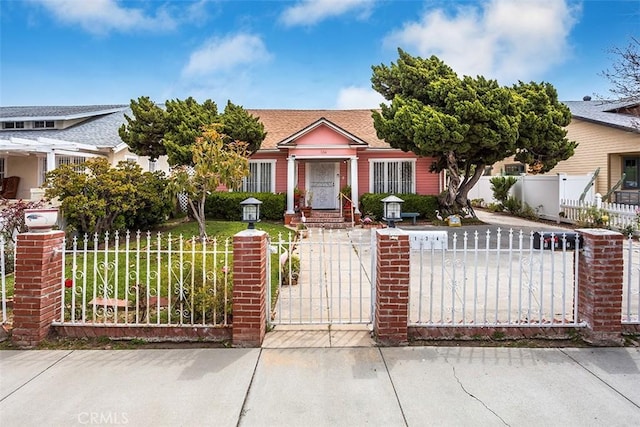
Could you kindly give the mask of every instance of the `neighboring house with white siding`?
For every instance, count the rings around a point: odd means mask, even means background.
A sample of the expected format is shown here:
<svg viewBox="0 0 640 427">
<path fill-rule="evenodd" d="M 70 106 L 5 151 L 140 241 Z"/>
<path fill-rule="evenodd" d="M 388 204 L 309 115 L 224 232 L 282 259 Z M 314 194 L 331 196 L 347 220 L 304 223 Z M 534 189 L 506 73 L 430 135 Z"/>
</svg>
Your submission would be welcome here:
<svg viewBox="0 0 640 427">
<path fill-rule="evenodd" d="M 118 129 L 125 121 L 124 115 L 130 108 L 126 105 L 95 105 L 93 106 L 54 106 L 0 107 L 0 179 L 11 177 L 19 177 L 18 191 L 13 198 L 20 199 L 38 198 L 45 173 L 62 164 L 81 163 L 92 157 L 104 157 L 114 166 L 121 160 L 135 161 L 145 170 L 169 170 L 165 158 L 152 163 L 147 157 L 136 155 L 130 152 L 127 145 L 123 143 L 118 134 Z"/>
<path fill-rule="evenodd" d="M 588 100 L 563 102 L 571 109 L 572 120 L 567 129 L 567 138 L 579 143 L 572 158 L 559 162 L 548 174 L 564 173 L 568 175 L 586 175 L 600 168 L 595 190 L 604 195 L 619 182 L 624 172 L 625 178 L 615 194 L 620 202 L 629 202 L 640 199 L 640 102 L 630 103 L 620 103 Z M 516 162 L 512 158 L 493 165 L 491 175 L 525 172 L 524 165 Z"/>
</svg>

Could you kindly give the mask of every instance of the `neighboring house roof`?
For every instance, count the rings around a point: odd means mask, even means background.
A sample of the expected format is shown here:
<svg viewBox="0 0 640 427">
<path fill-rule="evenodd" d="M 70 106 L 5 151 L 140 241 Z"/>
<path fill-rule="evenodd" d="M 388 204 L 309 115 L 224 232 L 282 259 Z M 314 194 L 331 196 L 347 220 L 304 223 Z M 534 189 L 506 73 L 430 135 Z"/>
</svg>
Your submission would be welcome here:
<svg viewBox="0 0 640 427">
<path fill-rule="evenodd" d="M 124 113 L 131 112 L 127 106 L 108 106 L 70 107 L 0 107 L 0 121 L 11 119 L 16 121 L 41 120 L 45 119 L 41 114 L 49 114 L 46 119 L 66 120 L 80 118 L 86 118 L 86 120 L 64 129 L 30 129 L 4 130 L 0 131 L 0 139 L 9 139 L 13 138 L 37 140 L 39 138 L 46 138 L 94 146 L 98 148 L 113 148 L 122 143 L 118 133 L 119 127 L 125 123 Z"/>
<path fill-rule="evenodd" d="M 562 102 L 569 107 L 573 117 L 604 125 L 632 131 L 639 132 L 640 117 L 630 114 L 624 112 L 639 106 L 640 102 L 631 103 L 629 102 L 624 103 L 620 102 L 591 100 L 593 101 L 568 101 Z"/>
<path fill-rule="evenodd" d="M 269 110 L 247 109 L 249 113 L 259 118 L 264 125 L 267 135 L 260 149 L 276 149 L 279 143 L 288 141 L 290 137 L 303 130 L 310 127 L 323 118 L 355 137 L 362 142 L 367 143 L 370 148 L 389 148 L 388 144 L 378 138 L 373 123 L 372 110 Z"/>
<path fill-rule="evenodd" d="M 126 105 L 92 105 L 88 106 L 22 106 L 0 107 L 0 119 L 10 118 L 15 121 L 38 120 L 68 120 L 91 117 L 122 111 L 129 107 Z"/>
</svg>

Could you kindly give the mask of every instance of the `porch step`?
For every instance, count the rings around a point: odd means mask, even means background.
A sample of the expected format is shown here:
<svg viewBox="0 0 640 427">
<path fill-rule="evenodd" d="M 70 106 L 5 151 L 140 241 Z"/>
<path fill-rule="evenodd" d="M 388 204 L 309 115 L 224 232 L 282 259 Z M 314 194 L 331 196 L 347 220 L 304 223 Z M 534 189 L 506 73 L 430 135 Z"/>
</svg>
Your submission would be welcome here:
<svg viewBox="0 0 640 427">
<path fill-rule="evenodd" d="M 330 228 L 334 229 L 347 228 L 351 227 L 351 222 L 345 222 L 343 217 L 339 211 L 331 210 L 330 211 L 324 210 L 312 210 L 310 215 L 306 219 L 305 223 L 308 228 Z M 296 225 L 302 222 L 301 217 L 297 217 L 292 221 L 292 225 Z"/>
</svg>

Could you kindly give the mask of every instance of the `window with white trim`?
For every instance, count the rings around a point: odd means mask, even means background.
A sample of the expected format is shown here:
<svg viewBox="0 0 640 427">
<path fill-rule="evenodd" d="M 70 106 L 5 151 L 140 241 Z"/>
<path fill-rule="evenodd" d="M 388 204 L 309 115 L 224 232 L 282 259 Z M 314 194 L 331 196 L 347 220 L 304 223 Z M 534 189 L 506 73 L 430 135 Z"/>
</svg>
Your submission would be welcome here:
<svg viewBox="0 0 640 427">
<path fill-rule="evenodd" d="M 275 161 L 249 161 L 249 176 L 243 179 L 242 187 L 242 191 L 247 192 L 275 192 Z"/>
<path fill-rule="evenodd" d="M 56 168 L 65 165 L 72 165 L 74 170 L 77 172 L 84 172 L 84 167 L 80 166 L 88 159 L 86 157 L 72 156 L 61 155 L 56 157 Z"/>
<path fill-rule="evenodd" d="M 387 193 L 400 194 L 415 193 L 415 161 L 411 160 L 376 160 L 371 162 L 370 166 L 371 182 L 371 193 Z"/>
<path fill-rule="evenodd" d="M 10 122 L 2 122 L 2 128 L 5 129 L 24 129 L 26 124 L 22 121 L 12 121 Z"/>
<path fill-rule="evenodd" d="M 56 126 L 55 125 L 54 121 L 34 121 L 33 124 L 34 128 L 37 129 L 53 128 Z"/>
<path fill-rule="evenodd" d="M 0 182 L 5 178 L 6 174 L 5 158 L 4 157 L 0 157 Z"/>
<path fill-rule="evenodd" d="M 149 160 L 148 164 L 148 168 L 149 172 L 155 172 L 157 168 L 157 160 Z"/>
</svg>

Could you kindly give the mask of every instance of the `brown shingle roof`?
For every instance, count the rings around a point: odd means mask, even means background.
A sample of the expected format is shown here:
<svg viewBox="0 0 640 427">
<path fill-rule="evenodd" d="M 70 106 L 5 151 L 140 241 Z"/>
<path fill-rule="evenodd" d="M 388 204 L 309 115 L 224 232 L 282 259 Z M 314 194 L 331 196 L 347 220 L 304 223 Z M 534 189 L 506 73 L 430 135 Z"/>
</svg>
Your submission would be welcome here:
<svg viewBox="0 0 640 427">
<path fill-rule="evenodd" d="M 264 125 L 267 135 L 260 149 L 275 149 L 279 143 L 299 131 L 315 123 L 320 119 L 324 118 L 369 144 L 370 148 L 389 148 L 388 144 L 378 138 L 373 123 L 372 110 L 273 110 L 247 109 L 249 113 L 259 118 Z"/>
</svg>

